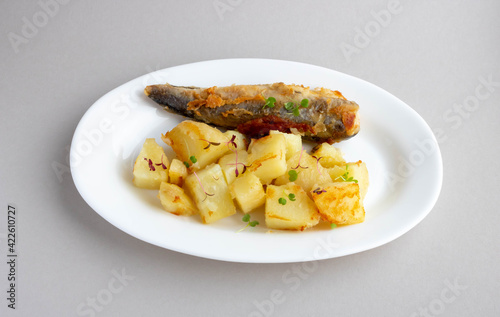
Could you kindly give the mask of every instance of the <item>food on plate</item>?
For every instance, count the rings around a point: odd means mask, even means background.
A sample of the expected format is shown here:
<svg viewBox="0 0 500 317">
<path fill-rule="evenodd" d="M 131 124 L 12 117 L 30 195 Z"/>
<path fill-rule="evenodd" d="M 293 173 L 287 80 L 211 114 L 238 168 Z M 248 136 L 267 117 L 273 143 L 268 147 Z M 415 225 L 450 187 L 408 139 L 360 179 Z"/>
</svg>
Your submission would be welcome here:
<svg viewBox="0 0 500 317">
<path fill-rule="evenodd" d="M 286 149 L 286 160 L 287 160 L 295 153 L 301 150 L 302 148 L 302 139 L 300 135 L 296 134 L 279 132 L 280 131 L 271 130 L 270 135 L 276 134 L 280 134 L 284 136 L 285 137 Z"/>
<path fill-rule="evenodd" d="M 327 143 L 316 146 L 310 153 L 303 147 L 301 136 L 271 130 L 269 135 L 248 142 L 245 136 L 238 132 L 230 130 L 223 132 L 207 124 L 188 120 L 180 123 L 161 137 L 171 147 L 176 156 L 169 161 L 163 149 L 152 139 L 147 139 L 136 161 L 134 168 L 134 184 L 139 187 L 159 189 L 158 197 L 165 211 L 181 216 L 199 215 L 203 223 L 208 224 L 233 215 L 239 210 L 244 215 L 242 220 L 248 224 L 243 228 L 259 226 L 259 220 L 250 220 L 250 214 L 257 215 L 263 212 L 266 226 L 271 229 L 290 230 L 306 230 L 325 220 L 333 225 L 347 225 L 363 222 L 365 214 L 363 203 L 369 184 L 367 166 L 361 161 L 346 163 L 341 151 Z"/>
<path fill-rule="evenodd" d="M 287 165 L 286 162 L 286 144 L 285 137 L 280 134 L 273 134 L 259 139 L 252 139 L 248 150 L 249 154 L 248 161 L 250 164 L 248 168 L 249 172 L 253 172 L 261 179 L 263 183 L 268 184 L 274 179 L 285 173 Z"/>
<path fill-rule="evenodd" d="M 331 183 L 313 186 L 316 188 L 311 191 L 312 197 L 322 217 L 323 218 L 332 223 L 338 225 L 348 225 L 363 222 L 365 217 L 365 211 L 362 202 L 359 190 L 359 185 L 354 182 L 334 182 L 336 183 Z"/>
<path fill-rule="evenodd" d="M 239 174 L 244 172 L 247 168 L 248 164 L 248 152 L 245 150 L 239 150 L 239 146 L 237 151 L 231 152 L 220 158 L 218 162 L 222 169 L 227 184 L 230 185 L 236 178 Z"/>
<path fill-rule="evenodd" d="M 246 136 L 241 133 L 237 132 L 239 131 L 227 130 L 229 131 L 224 132 L 224 134 L 227 138 L 228 142 L 230 142 L 233 147 L 234 145 L 234 148 L 243 149 L 248 147 L 249 142 Z"/>
<path fill-rule="evenodd" d="M 369 185 L 369 179 L 368 170 L 365 163 L 361 161 L 356 162 L 348 163 L 345 166 L 345 171 L 349 177 L 358 181 L 356 182 L 359 186 L 360 190 L 361 200 L 365 198 Z M 339 178 L 343 181 L 346 177 L 343 176 Z M 336 180 L 339 181 L 338 177 Z"/>
<path fill-rule="evenodd" d="M 162 147 L 157 144 L 154 138 L 147 138 L 145 141 L 141 151 L 135 162 L 133 170 L 133 184 L 138 187 L 149 189 L 159 189 L 161 183 L 168 180 L 168 173 L 169 161 Z"/>
<path fill-rule="evenodd" d="M 234 180 L 230 185 L 230 190 L 233 198 L 235 199 L 243 213 L 248 213 L 263 205 L 266 200 L 266 194 L 260 179 L 252 172 L 247 172 L 242 175 Z"/>
<path fill-rule="evenodd" d="M 306 153 L 306 151 L 301 149 L 299 152 L 295 152 L 293 156 L 287 161 L 286 173 L 277 178 L 275 182 L 276 185 L 283 185 L 290 182 L 290 176 L 296 184 L 300 186 L 306 191 L 310 191 L 315 184 L 332 182 L 332 180 L 326 169 L 320 165 L 318 161 L 322 161 L 322 157 L 319 160 Z"/>
<path fill-rule="evenodd" d="M 267 193 L 265 211 L 265 219 L 267 228 L 274 229 L 303 230 L 314 226 L 320 222 L 320 215 L 314 202 L 300 186 L 292 183 L 284 185 L 280 186 L 269 185 L 267 188 Z"/>
<path fill-rule="evenodd" d="M 164 210 L 176 215 L 190 216 L 197 213 L 197 210 L 192 201 L 186 194 L 182 188 L 177 185 L 165 182 L 161 182 L 160 188 L 158 196 L 162 205 Z"/>
<path fill-rule="evenodd" d="M 144 93 L 154 101 L 163 106 L 165 110 L 223 128 L 236 130 L 252 138 L 259 138 L 268 134 L 272 130 L 288 133 L 299 133 L 307 139 L 318 142 L 325 142 L 332 143 L 347 139 L 357 134 L 360 128 L 358 112 L 359 107 L 355 102 L 347 100 L 340 92 L 322 88 L 311 89 L 300 85 L 287 85 L 283 83 L 276 83 L 264 85 L 235 85 L 224 87 L 214 87 L 206 88 L 175 86 L 168 84 L 147 86 Z"/>
<path fill-rule="evenodd" d="M 184 183 L 184 181 L 188 174 L 188 172 L 187 168 L 183 162 L 176 158 L 174 158 L 171 162 L 170 167 L 168 172 L 169 180 L 170 183 L 175 184 L 182 187 Z"/>
<path fill-rule="evenodd" d="M 323 143 L 314 147 L 311 152 L 311 155 L 317 157 L 321 157 L 321 166 L 326 168 L 330 168 L 336 166 L 343 165 L 346 163 L 343 157 L 343 154 L 341 150 L 327 143 Z"/>
<path fill-rule="evenodd" d="M 186 178 L 185 185 L 188 192 L 193 198 L 201 216 L 202 222 L 208 224 L 236 213 L 236 209 L 224 178 L 221 168 L 219 164 L 214 163 L 197 172 L 195 171 Z"/>
<path fill-rule="evenodd" d="M 178 158 L 192 170 L 196 170 L 201 169 L 210 164 L 216 162 L 219 157 L 229 151 L 228 147 L 214 146 L 210 146 L 210 142 L 220 144 L 226 141 L 227 137 L 220 131 L 200 122 L 190 121 L 183 121 L 174 128 L 163 135 L 162 140 L 167 144 L 171 146 Z"/>
</svg>

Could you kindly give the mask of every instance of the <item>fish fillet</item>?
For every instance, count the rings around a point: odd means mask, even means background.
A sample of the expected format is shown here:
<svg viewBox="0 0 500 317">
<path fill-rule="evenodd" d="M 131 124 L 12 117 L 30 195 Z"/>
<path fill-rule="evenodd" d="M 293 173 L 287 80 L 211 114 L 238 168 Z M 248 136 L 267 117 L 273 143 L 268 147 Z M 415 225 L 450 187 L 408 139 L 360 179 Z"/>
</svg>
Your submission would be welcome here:
<svg viewBox="0 0 500 317">
<path fill-rule="evenodd" d="M 276 83 L 265 85 L 235 85 L 223 87 L 213 87 L 207 88 L 175 86 L 168 84 L 147 86 L 144 93 L 154 101 L 163 106 L 165 110 L 216 126 L 229 129 L 234 129 L 253 138 L 257 138 L 267 135 L 270 130 L 277 130 L 288 133 L 299 133 L 306 139 L 318 142 L 325 142 L 332 143 L 347 139 L 357 134 L 360 127 L 358 113 L 359 106 L 355 102 L 347 100 L 340 92 L 323 88 L 311 89 L 307 87 L 296 85 L 287 85 L 283 83 Z M 292 111 L 286 109 L 285 104 L 292 101 L 297 105 L 304 99 L 309 99 L 308 108 L 299 108 L 299 116 L 295 116 Z M 266 100 L 273 96 L 276 100 L 273 108 L 266 106 Z"/>
</svg>

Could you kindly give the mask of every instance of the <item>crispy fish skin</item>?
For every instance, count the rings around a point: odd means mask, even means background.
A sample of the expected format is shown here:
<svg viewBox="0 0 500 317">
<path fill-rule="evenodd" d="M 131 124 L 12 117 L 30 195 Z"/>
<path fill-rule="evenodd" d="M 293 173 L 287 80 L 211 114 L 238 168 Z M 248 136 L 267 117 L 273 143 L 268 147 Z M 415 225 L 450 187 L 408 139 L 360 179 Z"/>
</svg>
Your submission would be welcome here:
<svg viewBox="0 0 500 317">
<path fill-rule="evenodd" d="M 307 87 L 296 85 L 287 85 L 283 83 L 276 83 L 267 85 L 235 85 L 223 87 L 212 87 L 208 88 L 173 86 L 169 84 L 148 86 L 144 89 L 146 95 L 169 111 L 200 121 L 227 129 L 237 129 L 241 132 L 255 138 L 267 135 L 270 130 L 278 130 L 282 132 L 300 132 L 304 138 L 314 141 L 332 143 L 347 139 L 357 134 L 360 128 L 358 113 L 359 106 L 355 102 L 346 100 L 340 92 L 323 88 L 311 89 Z M 285 103 L 292 102 L 299 104 L 302 99 L 309 99 L 309 107 L 299 109 L 300 116 L 294 116 L 292 112 L 284 108 Z M 276 100 L 274 108 L 264 107 L 268 97 L 274 97 Z"/>
</svg>

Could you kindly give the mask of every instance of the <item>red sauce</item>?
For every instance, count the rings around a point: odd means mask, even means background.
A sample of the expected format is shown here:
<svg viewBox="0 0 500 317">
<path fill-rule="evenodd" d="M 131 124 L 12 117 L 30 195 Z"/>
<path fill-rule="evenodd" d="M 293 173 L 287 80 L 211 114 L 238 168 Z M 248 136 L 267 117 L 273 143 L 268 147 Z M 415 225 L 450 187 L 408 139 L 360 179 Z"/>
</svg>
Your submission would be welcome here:
<svg viewBox="0 0 500 317">
<path fill-rule="evenodd" d="M 264 117 L 257 118 L 238 125 L 237 130 L 241 133 L 246 135 L 252 138 L 259 138 L 268 135 L 271 130 L 277 130 L 281 132 L 287 133 L 291 133 L 291 128 L 294 128 L 301 132 L 309 132 L 314 134 L 312 127 L 307 124 L 303 123 L 299 123 L 289 120 L 288 120 L 272 115 Z"/>
</svg>

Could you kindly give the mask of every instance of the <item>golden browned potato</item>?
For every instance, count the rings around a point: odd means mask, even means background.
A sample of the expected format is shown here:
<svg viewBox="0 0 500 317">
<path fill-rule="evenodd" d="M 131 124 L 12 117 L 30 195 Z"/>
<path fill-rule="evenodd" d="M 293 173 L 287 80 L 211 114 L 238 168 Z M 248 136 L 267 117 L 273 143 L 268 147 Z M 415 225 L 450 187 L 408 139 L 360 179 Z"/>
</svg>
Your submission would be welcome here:
<svg viewBox="0 0 500 317">
<path fill-rule="evenodd" d="M 170 165 L 169 172 L 169 182 L 173 184 L 175 184 L 181 187 L 183 186 L 185 178 L 187 177 L 188 173 L 187 168 L 184 163 L 177 159 L 173 159 Z"/>
<path fill-rule="evenodd" d="M 293 184 L 289 184 L 281 186 L 268 185 L 266 192 L 265 219 L 267 228 L 275 229 L 302 230 L 312 227 L 318 223 L 320 219 L 317 207 L 308 195 L 300 186 Z M 290 194 L 295 195 L 290 198 Z"/>
<path fill-rule="evenodd" d="M 318 164 L 316 159 L 315 159 L 304 151 L 298 151 L 287 162 L 287 172 L 276 179 L 275 184 L 278 185 L 284 185 L 294 180 L 291 177 L 290 173 L 296 173 L 297 179 L 293 182 L 301 187 L 306 191 L 310 191 L 314 184 L 328 183 L 332 181 L 330 176 L 325 168 Z"/>
<path fill-rule="evenodd" d="M 346 169 L 345 165 L 340 166 L 340 165 L 338 166 L 334 166 L 330 168 L 327 168 L 327 171 L 331 178 L 333 182 L 340 181 L 342 181 L 341 176 L 342 176 L 346 173 Z"/>
<path fill-rule="evenodd" d="M 230 191 L 233 197 L 236 201 L 243 212 L 247 213 L 262 205 L 264 205 L 266 197 L 263 187 L 258 177 L 254 173 L 246 172 L 239 176 L 234 180 L 230 186 Z"/>
<path fill-rule="evenodd" d="M 218 220 L 232 215 L 236 213 L 236 209 L 224 178 L 220 165 L 216 164 L 211 164 L 202 170 L 196 171 L 189 175 L 185 181 L 185 188 L 193 199 L 200 213 L 201 217 L 203 223 L 212 223 Z"/>
<path fill-rule="evenodd" d="M 294 154 L 302 149 L 302 138 L 301 136 L 297 134 L 285 133 L 278 131 L 273 130 L 269 132 L 271 133 L 269 134 L 281 134 L 285 137 L 286 149 L 286 160 L 287 160 Z"/>
<path fill-rule="evenodd" d="M 365 212 L 359 192 L 359 185 L 353 182 L 337 182 L 321 185 L 315 185 L 314 188 L 311 192 L 312 197 L 323 219 L 338 225 L 348 225 L 363 222 L 365 217 Z"/>
<path fill-rule="evenodd" d="M 259 139 L 252 139 L 252 140 L 249 146 L 249 154 L 248 161 L 252 165 L 247 169 L 251 172 L 254 172 L 257 177 L 261 180 L 263 184 L 269 184 L 273 179 L 282 175 L 286 172 L 287 165 L 286 160 L 286 146 L 285 137 L 281 134 L 273 134 Z"/>
<path fill-rule="evenodd" d="M 227 140 L 227 136 L 217 129 L 204 123 L 186 120 L 182 122 L 162 136 L 162 140 L 167 144 L 171 146 L 179 159 L 183 162 L 187 162 L 191 165 L 190 170 L 199 170 L 210 164 L 215 162 L 226 153 L 230 150 L 226 144 Z M 191 157 L 195 157 L 196 163 L 193 164 Z"/>
<path fill-rule="evenodd" d="M 229 186 L 236 178 L 236 163 L 238 166 L 238 175 L 244 171 L 246 166 L 248 162 L 248 155 L 247 151 L 243 150 L 239 150 L 234 152 L 231 152 L 220 158 L 218 163 L 221 167 L 222 170 L 225 177 L 226 182 Z"/>
<path fill-rule="evenodd" d="M 232 141 L 236 144 L 236 148 L 233 144 L 230 144 L 230 149 L 234 151 L 235 149 L 238 150 L 247 150 L 247 149 L 249 142 L 246 136 L 241 133 L 237 131 L 231 130 L 227 130 L 229 131 L 223 132 L 227 139 L 226 142 Z M 235 136 L 235 139 L 233 140 L 233 136 Z"/>
<path fill-rule="evenodd" d="M 158 196 L 164 209 L 168 212 L 178 215 L 190 216 L 197 213 L 197 210 L 190 198 L 186 195 L 183 189 L 176 185 L 164 182 L 162 182 L 160 188 Z"/>
<path fill-rule="evenodd" d="M 360 188 L 360 192 L 361 198 L 363 201 L 365 197 L 368 190 L 369 184 L 369 179 L 368 170 L 365 163 L 361 161 L 356 162 L 348 163 L 347 164 L 347 170 L 349 178 L 353 176 L 353 179 L 357 180 Z"/>
<path fill-rule="evenodd" d="M 343 154 L 341 150 L 327 143 L 323 143 L 314 147 L 311 152 L 311 155 L 320 158 L 319 162 L 323 167 L 327 168 L 331 168 L 338 165 L 344 165 L 345 161 L 343 157 Z"/>
<path fill-rule="evenodd" d="M 147 138 L 135 162 L 133 169 L 133 184 L 138 187 L 148 189 L 159 189 L 162 182 L 168 181 L 168 173 L 169 161 L 162 147 L 157 144 L 154 138 Z"/>
</svg>

